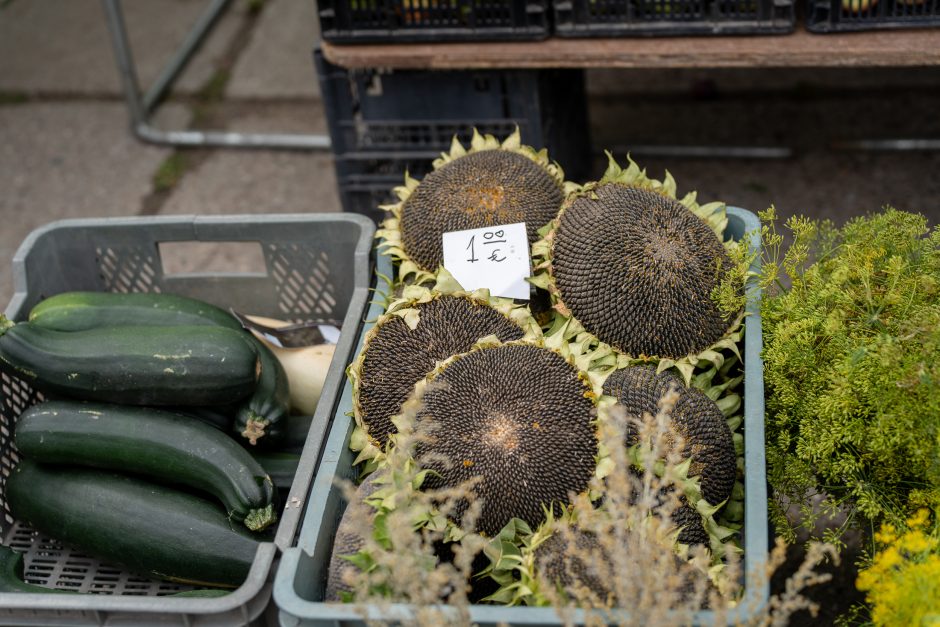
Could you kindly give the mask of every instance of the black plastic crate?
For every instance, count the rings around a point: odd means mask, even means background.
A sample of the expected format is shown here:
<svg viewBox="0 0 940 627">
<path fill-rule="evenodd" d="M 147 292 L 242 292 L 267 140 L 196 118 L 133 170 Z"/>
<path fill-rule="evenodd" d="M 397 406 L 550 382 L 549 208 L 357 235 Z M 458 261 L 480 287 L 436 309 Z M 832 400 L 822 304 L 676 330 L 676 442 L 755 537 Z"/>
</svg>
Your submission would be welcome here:
<svg viewBox="0 0 940 627">
<path fill-rule="evenodd" d="M 795 24 L 795 0 L 554 0 L 555 29 L 558 36 L 575 38 L 588 37 L 760 34 L 783 34 L 793 32 Z"/>
<path fill-rule="evenodd" d="M 339 43 L 477 41 L 489 40 L 539 40 L 549 36 L 549 11 L 548 0 L 317 0 L 323 40 Z"/>
<path fill-rule="evenodd" d="M 548 148 L 550 157 L 561 164 L 569 180 L 587 177 L 591 165 L 583 70 L 390 71 L 346 70 L 329 63 L 318 50 L 314 54 L 336 162 L 337 177 L 343 209 L 375 217 L 382 215 L 377 206 L 393 200 L 392 189 L 402 183 L 405 171 L 419 178 L 430 170 L 433 160 L 449 149 L 455 135 L 467 146 L 474 129 L 503 138 L 519 127 L 523 142 L 537 148 Z"/>
<path fill-rule="evenodd" d="M 382 205 L 398 202 L 392 190 L 402 184 L 405 171 L 417 178 L 421 178 L 430 171 L 432 162 L 436 154 L 423 155 L 419 154 L 398 153 L 394 154 L 370 156 L 364 155 L 336 157 L 337 182 L 344 211 L 362 214 L 378 222 L 385 218 L 385 212 L 378 208 Z"/>
<path fill-rule="evenodd" d="M 929 27 L 940 27 L 940 0 L 807 0 L 807 10 L 806 25 L 811 32 L 821 33 L 851 31 Z"/>
</svg>

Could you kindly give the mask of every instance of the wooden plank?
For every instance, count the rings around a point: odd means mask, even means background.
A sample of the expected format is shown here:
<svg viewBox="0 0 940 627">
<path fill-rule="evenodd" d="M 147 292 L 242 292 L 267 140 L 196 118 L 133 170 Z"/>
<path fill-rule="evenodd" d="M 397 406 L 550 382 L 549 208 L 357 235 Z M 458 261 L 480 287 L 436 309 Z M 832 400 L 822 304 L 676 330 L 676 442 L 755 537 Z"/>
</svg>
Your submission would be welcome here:
<svg viewBox="0 0 940 627">
<path fill-rule="evenodd" d="M 576 39 L 553 38 L 539 42 L 339 45 L 322 42 L 324 56 L 334 64 L 348 68 L 387 68 L 410 69 L 590 67 L 649 68 L 744 67 L 932 66 L 940 64 L 940 30 L 913 30 L 817 35 L 801 30 L 785 36 Z"/>
</svg>

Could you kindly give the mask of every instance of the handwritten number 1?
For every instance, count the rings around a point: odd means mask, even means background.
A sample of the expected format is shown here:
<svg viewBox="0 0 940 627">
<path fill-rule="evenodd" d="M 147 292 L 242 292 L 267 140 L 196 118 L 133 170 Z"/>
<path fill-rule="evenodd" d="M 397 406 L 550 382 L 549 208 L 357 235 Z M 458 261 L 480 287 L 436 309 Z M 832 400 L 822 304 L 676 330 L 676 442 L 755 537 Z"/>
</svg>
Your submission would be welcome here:
<svg viewBox="0 0 940 627">
<path fill-rule="evenodd" d="M 467 249 L 470 250 L 470 258 L 466 261 L 473 263 L 479 260 L 475 257 L 474 244 L 475 236 L 471 236 Z"/>
</svg>

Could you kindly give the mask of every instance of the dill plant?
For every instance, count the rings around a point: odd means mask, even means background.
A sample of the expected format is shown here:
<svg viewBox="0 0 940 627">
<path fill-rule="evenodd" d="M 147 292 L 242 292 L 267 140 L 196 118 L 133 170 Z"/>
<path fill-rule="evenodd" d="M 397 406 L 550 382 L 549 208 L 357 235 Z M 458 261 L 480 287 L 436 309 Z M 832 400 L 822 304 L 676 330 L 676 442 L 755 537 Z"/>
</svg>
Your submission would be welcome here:
<svg viewBox="0 0 940 627">
<path fill-rule="evenodd" d="M 866 594 L 866 600 L 870 606 L 871 621 L 877 626 L 940 624 L 940 527 L 935 523 L 930 525 L 928 511 L 922 508 L 908 520 L 903 527 L 897 528 L 892 524 L 884 524 L 875 536 L 878 550 L 868 567 L 860 572 L 856 586 Z"/>
<path fill-rule="evenodd" d="M 794 240 L 780 258 L 784 237 L 776 231 L 773 208 L 761 214 L 764 261 L 762 275 L 765 291 L 762 303 L 768 478 L 775 494 L 769 506 L 779 531 L 792 541 L 796 531 L 785 518 L 787 505 L 798 507 L 802 525 L 809 529 L 823 516 L 842 510 L 848 515 L 840 528 L 825 531 L 828 540 L 836 540 L 845 528 L 883 522 L 898 523 L 918 507 L 940 505 L 940 300 L 940 231 L 929 229 L 925 217 L 888 208 L 878 214 L 853 219 L 841 228 L 799 217 L 786 222 Z M 814 509 L 813 501 L 823 494 L 823 508 Z"/>
</svg>

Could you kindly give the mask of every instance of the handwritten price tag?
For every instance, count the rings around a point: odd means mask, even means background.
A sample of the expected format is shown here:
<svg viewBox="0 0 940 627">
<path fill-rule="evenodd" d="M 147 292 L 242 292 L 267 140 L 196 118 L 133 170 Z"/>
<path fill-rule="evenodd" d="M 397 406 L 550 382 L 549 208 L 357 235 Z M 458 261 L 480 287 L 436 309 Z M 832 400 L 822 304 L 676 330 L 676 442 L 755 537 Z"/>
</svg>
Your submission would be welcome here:
<svg viewBox="0 0 940 627">
<path fill-rule="evenodd" d="M 465 290 L 470 291 L 487 287 L 493 296 L 528 299 L 530 294 L 530 286 L 525 280 L 530 274 L 530 256 L 525 222 L 461 231 L 445 232 L 442 237 L 444 266 Z"/>
</svg>

